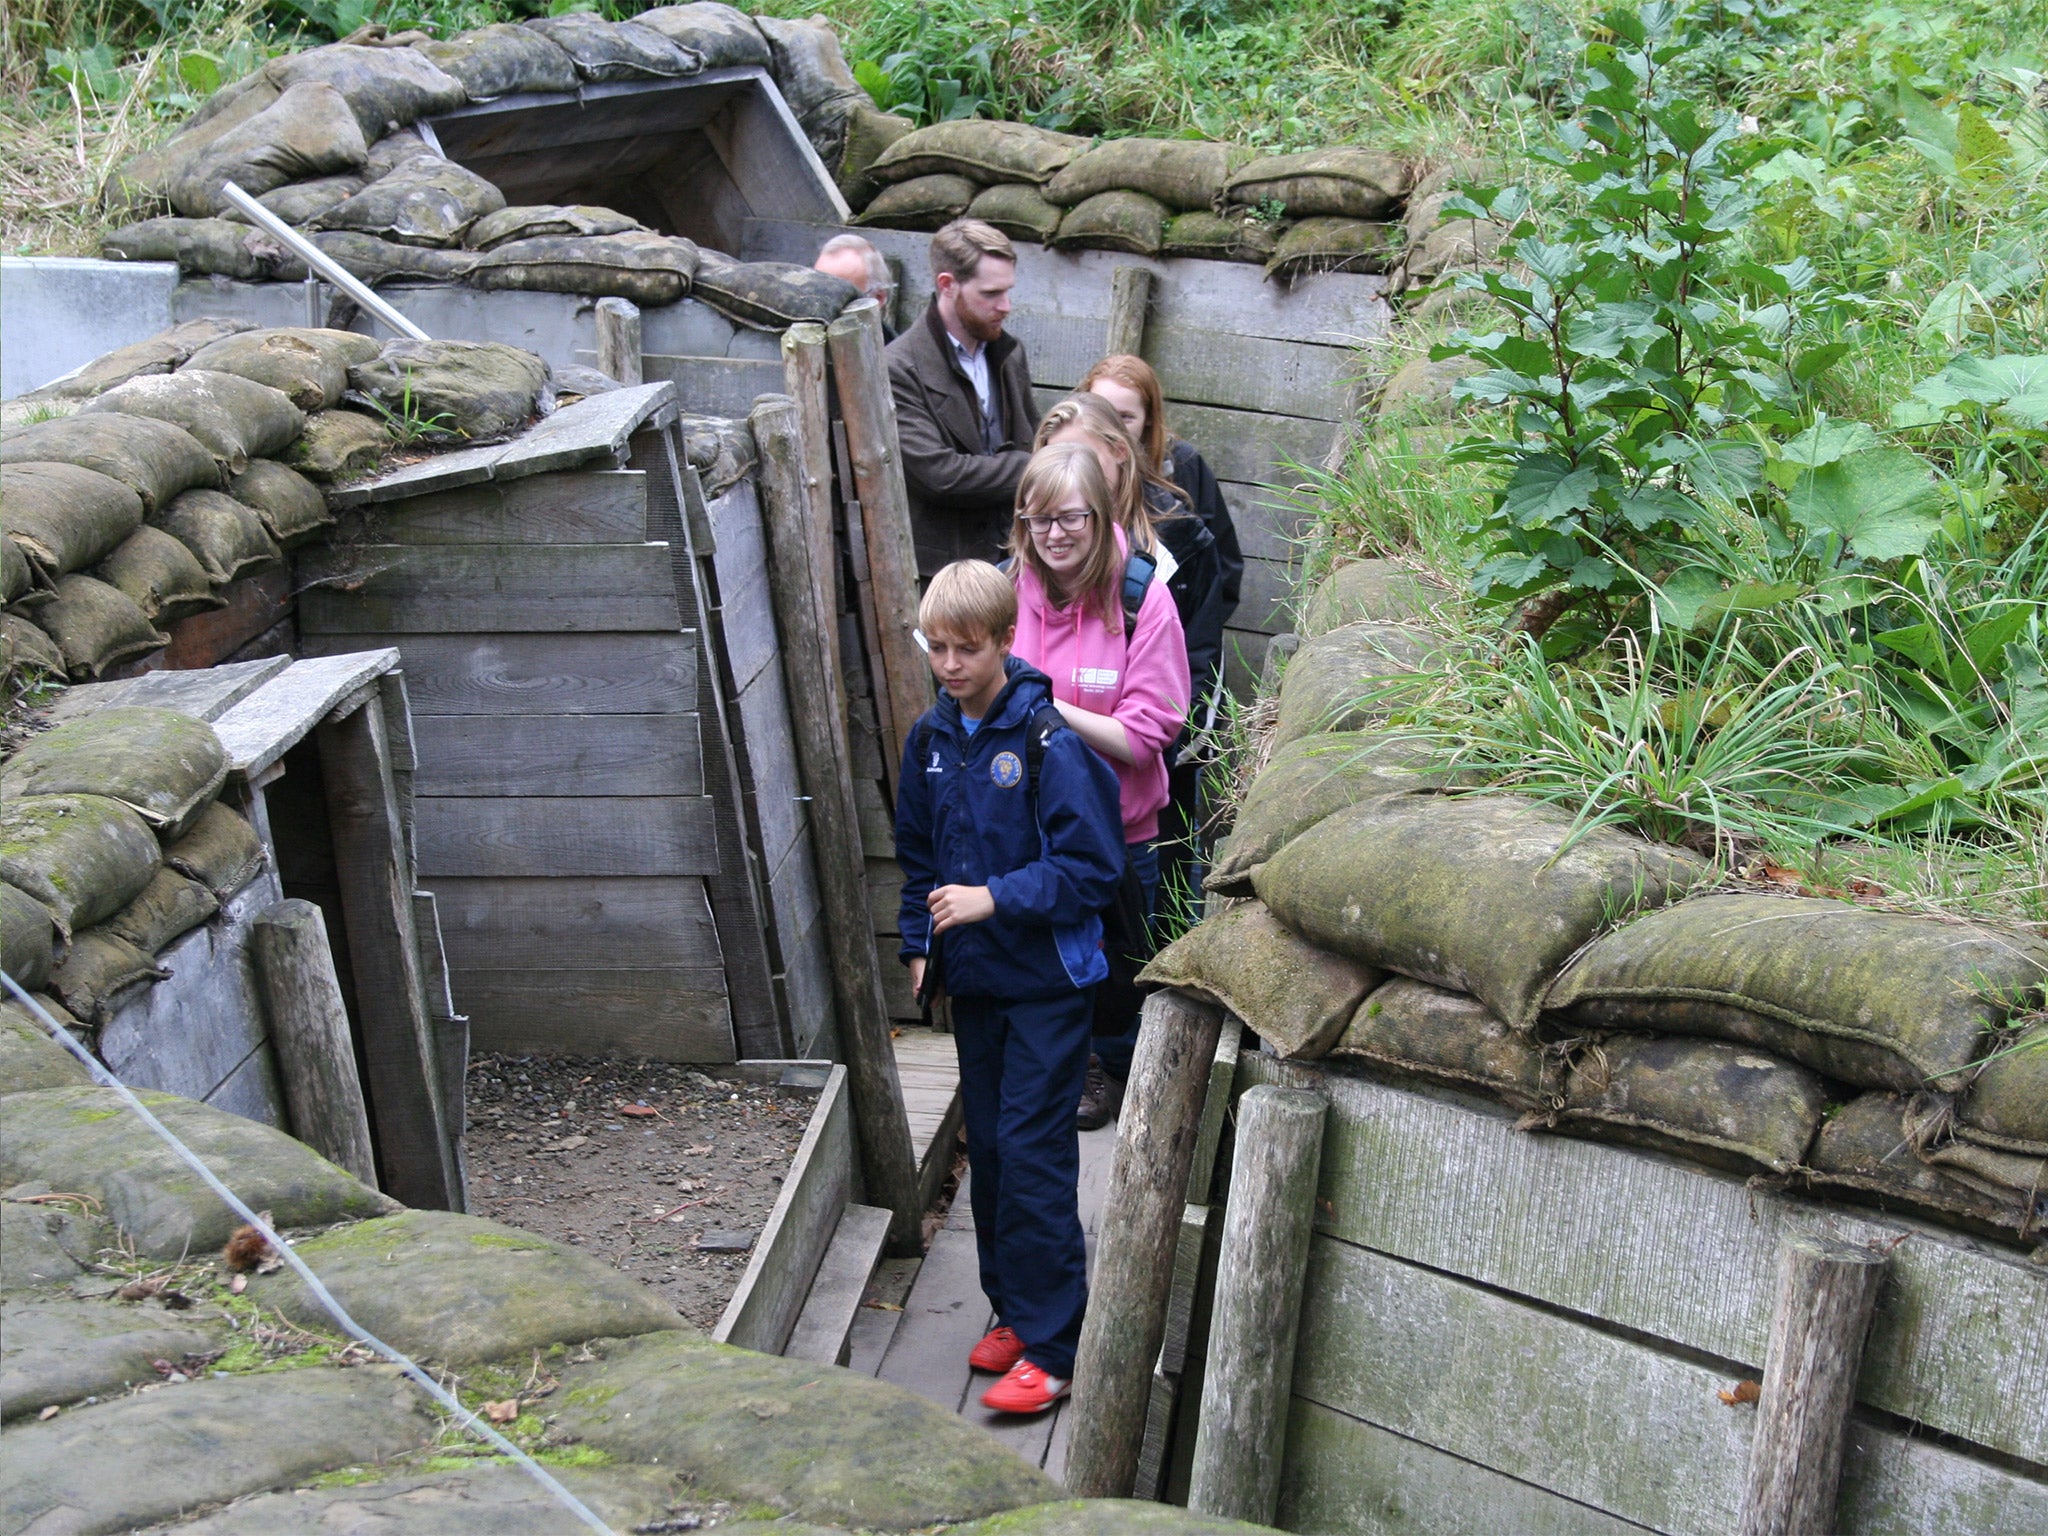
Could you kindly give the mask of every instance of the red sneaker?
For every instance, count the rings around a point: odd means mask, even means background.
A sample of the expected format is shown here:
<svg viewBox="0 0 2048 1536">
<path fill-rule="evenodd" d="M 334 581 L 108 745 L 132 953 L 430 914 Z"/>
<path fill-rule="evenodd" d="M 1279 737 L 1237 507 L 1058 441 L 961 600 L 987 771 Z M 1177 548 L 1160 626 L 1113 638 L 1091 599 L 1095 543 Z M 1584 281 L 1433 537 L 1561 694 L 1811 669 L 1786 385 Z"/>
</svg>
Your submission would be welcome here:
<svg viewBox="0 0 2048 1536">
<path fill-rule="evenodd" d="M 1070 1384 L 1068 1380 L 1051 1376 L 1027 1359 L 1019 1359 L 1015 1366 L 982 1396 L 983 1405 L 998 1412 L 1029 1414 L 1043 1411 L 1068 1393 Z"/>
<path fill-rule="evenodd" d="M 969 1361 L 971 1369 L 999 1374 L 1007 1373 L 1022 1357 L 1024 1346 L 1017 1334 L 1007 1326 L 998 1326 L 987 1334 L 970 1352 Z"/>
</svg>

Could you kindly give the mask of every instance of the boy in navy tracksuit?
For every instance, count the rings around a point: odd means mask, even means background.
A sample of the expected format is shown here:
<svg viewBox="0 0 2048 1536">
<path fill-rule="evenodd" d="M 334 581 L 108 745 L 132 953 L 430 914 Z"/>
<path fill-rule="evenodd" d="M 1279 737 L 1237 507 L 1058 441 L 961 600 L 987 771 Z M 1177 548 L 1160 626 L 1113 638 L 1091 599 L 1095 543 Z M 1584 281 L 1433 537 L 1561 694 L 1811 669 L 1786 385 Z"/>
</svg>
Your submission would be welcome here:
<svg viewBox="0 0 2048 1536">
<path fill-rule="evenodd" d="M 1094 988 L 1107 974 L 1099 915 L 1116 891 L 1124 859 L 1117 781 L 1107 763 L 1060 721 L 1046 676 L 1008 654 L 1018 610 L 1011 580 L 985 562 L 961 560 L 934 575 L 918 615 L 942 697 L 909 734 L 899 788 L 895 842 L 905 878 L 899 919 L 903 957 L 921 996 L 950 995 L 961 1075 L 981 1280 L 998 1324 L 969 1354 L 974 1368 L 1002 1374 L 982 1402 L 1004 1412 L 1036 1412 L 1067 1392 L 1086 1299 L 1085 1253 L 1077 1206 L 1078 1143 L 1075 1119 L 1090 1054 Z"/>
</svg>

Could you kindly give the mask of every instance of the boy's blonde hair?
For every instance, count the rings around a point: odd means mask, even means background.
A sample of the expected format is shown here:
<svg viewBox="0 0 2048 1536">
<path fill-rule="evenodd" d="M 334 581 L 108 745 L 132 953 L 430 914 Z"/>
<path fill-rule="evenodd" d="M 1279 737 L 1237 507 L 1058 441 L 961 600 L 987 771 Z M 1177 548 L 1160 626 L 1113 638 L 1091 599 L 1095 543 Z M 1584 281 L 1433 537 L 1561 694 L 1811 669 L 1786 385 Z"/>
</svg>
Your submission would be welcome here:
<svg viewBox="0 0 2048 1536">
<path fill-rule="evenodd" d="M 918 628 L 928 636 L 938 632 L 959 640 L 983 638 L 998 642 L 1015 630 L 1018 613 L 1017 595 L 1012 581 L 991 563 L 969 558 L 948 564 L 932 577 L 918 609 Z"/>
</svg>

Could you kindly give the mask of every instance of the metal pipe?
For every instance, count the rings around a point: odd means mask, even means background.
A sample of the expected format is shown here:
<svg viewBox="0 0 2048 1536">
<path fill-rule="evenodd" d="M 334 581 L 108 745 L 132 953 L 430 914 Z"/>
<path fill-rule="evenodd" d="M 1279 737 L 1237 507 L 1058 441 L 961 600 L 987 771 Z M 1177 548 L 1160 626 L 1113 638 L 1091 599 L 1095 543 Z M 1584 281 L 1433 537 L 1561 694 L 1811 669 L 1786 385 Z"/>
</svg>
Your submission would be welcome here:
<svg viewBox="0 0 2048 1536">
<path fill-rule="evenodd" d="M 222 195 L 261 229 L 281 241 L 307 264 L 308 268 L 318 272 L 359 305 L 400 335 L 423 341 L 431 339 L 426 332 L 377 295 L 371 289 L 232 181 L 223 185 Z"/>
</svg>

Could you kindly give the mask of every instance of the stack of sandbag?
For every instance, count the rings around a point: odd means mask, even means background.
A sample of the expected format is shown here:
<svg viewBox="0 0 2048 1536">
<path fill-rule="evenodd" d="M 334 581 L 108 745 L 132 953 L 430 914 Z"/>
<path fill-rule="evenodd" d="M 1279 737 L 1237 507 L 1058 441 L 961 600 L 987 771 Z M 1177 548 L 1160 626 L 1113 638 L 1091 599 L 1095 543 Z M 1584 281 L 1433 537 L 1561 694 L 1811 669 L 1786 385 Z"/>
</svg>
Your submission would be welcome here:
<svg viewBox="0 0 2048 1536">
<path fill-rule="evenodd" d="M 116 706 L 34 737 L 0 767 L 0 935 L 9 972 L 61 1020 L 87 1032 L 103 1024 L 126 999 L 168 974 L 157 958 L 263 870 L 265 853 L 253 826 L 217 798 L 228 771 L 227 754 L 209 725 L 173 710 Z"/>
</svg>

